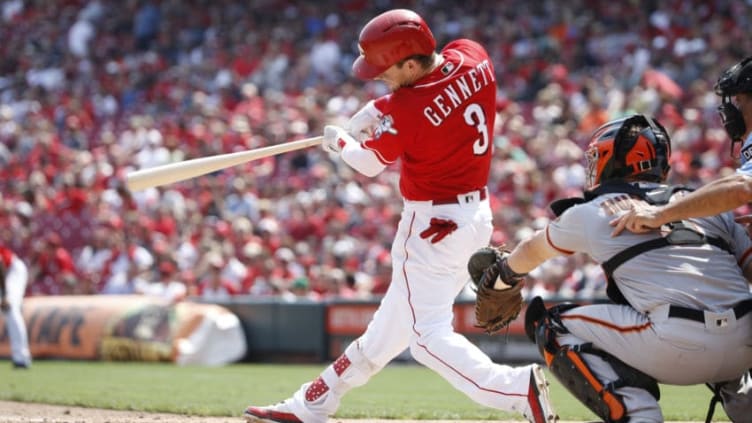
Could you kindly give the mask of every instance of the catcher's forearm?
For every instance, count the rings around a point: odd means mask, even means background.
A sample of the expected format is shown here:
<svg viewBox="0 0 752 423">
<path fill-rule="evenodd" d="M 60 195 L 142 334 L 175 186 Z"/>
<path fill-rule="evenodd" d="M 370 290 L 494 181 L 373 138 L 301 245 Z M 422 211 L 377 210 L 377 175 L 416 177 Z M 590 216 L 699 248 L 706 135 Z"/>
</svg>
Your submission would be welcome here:
<svg viewBox="0 0 752 423">
<path fill-rule="evenodd" d="M 554 257 L 561 255 L 562 253 L 552 247 L 546 238 L 545 229 L 538 232 L 530 238 L 521 241 L 508 257 L 509 267 L 514 271 L 518 273 L 527 273 L 531 271 L 547 260 Z"/>
</svg>

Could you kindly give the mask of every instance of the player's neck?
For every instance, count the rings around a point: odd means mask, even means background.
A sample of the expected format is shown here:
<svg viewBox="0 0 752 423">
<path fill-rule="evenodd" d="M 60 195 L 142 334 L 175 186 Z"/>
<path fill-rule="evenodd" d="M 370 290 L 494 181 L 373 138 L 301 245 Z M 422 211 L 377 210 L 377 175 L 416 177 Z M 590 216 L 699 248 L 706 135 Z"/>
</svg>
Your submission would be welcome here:
<svg viewBox="0 0 752 423">
<path fill-rule="evenodd" d="M 406 83 L 401 84 L 401 87 L 408 87 L 414 85 L 418 81 L 430 74 L 436 69 L 443 63 L 443 56 L 437 53 L 433 53 L 432 57 L 433 59 L 431 64 L 416 75 L 415 78 L 405 82 Z"/>
<path fill-rule="evenodd" d="M 424 75 L 423 76 L 429 74 L 439 67 L 443 63 L 444 59 L 442 55 L 434 52 L 433 57 L 433 61 L 431 65 Z"/>
</svg>

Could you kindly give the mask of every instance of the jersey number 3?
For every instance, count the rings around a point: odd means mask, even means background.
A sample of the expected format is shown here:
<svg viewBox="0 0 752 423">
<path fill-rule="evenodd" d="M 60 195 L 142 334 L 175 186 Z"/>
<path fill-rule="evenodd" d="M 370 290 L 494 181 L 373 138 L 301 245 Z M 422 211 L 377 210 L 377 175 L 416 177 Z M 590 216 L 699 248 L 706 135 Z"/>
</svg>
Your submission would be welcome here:
<svg viewBox="0 0 752 423">
<path fill-rule="evenodd" d="M 484 112 L 481 106 L 476 103 L 472 103 L 465 108 L 463 115 L 465 121 L 468 125 L 476 128 L 480 136 L 473 144 L 473 151 L 475 155 L 482 155 L 486 153 L 490 147 L 489 136 L 489 132 Z"/>
</svg>

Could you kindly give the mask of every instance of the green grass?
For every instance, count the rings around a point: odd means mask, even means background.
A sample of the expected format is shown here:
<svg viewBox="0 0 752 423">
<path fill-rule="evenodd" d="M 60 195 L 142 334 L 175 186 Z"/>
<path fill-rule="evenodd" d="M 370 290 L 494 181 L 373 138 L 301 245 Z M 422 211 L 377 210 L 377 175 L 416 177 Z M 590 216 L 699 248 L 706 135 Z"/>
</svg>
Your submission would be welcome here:
<svg viewBox="0 0 752 423">
<path fill-rule="evenodd" d="M 239 416 L 246 405 L 274 403 L 287 397 L 303 383 L 317 376 L 324 365 L 297 365 L 241 364 L 217 368 L 183 367 L 166 364 L 57 361 L 37 361 L 30 371 L 13 370 L 8 361 L 0 361 L 0 400 L 51 403 L 110 409 L 154 411 L 207 416 Z M 344 399 L 337 416 L 343 418 L 372 418 L 466 420 L 497 420 L 501 418 L 520 418 L 516 415 L 500 413 L 478 405 L 469 400 L 434 373 L 420 366 L 392 364 L 374 377 L 367 385 L 352 391 Z M 704 421 L 710 397 L 710 391 L 703 386 L 685 387 L 662 386 L 662 404 L 665 420 Z M 563 420 L 593 421 L 596 417 L 578 402 L 553 379 L 549 377 L 555 408 Z M 713 421 L 729 421 L 719 405 Z"/>
</svg>

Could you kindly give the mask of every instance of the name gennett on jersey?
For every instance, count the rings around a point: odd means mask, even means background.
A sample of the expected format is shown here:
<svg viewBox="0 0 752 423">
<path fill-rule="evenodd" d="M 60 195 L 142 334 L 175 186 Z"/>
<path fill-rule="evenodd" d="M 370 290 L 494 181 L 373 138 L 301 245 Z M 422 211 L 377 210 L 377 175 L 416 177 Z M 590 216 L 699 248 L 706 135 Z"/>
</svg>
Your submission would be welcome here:
<svg viewBox="0 0 752 423">
<path fill-rule="evenodd" d="M 443 92 L 434 97 L 433 104 L 425 107 L 422 113 L 433 126 L 439 126 L 453 111 L 459 107 L 474 94 L 478 92 L 484 87 L 495 82 L 495 76 L 491 70 L 489 65 L 488 60 L 483 60 L 473 69 L 453 80 L 444 88 Z M 454 66 L 451 62 L 444 65 L 442 71 L 448 75 L 454 70 Z"/>
</svg>

